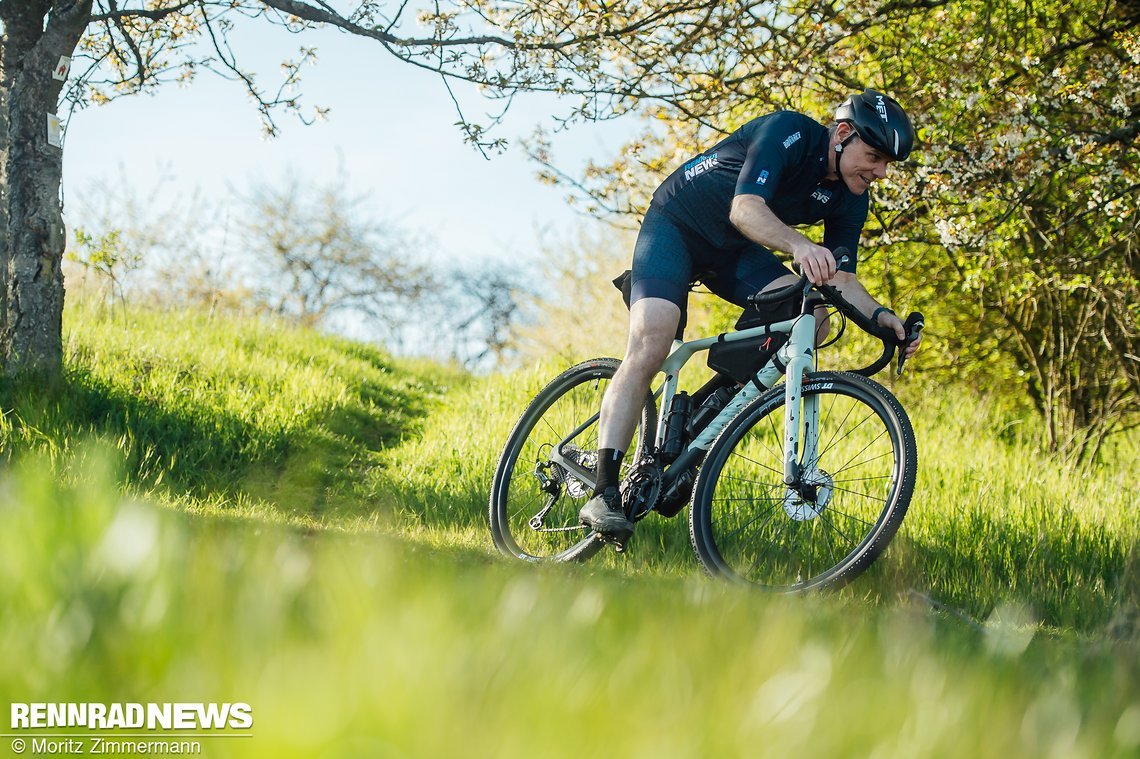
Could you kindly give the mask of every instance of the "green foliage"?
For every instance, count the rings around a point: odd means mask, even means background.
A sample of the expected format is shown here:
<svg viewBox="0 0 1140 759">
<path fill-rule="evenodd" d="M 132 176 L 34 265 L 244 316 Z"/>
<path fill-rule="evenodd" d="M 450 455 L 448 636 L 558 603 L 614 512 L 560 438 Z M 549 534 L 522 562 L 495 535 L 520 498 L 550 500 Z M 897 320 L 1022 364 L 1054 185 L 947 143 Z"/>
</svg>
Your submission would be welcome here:
<svg viewBox="0 0 1140 759">
<path fill-rule="evenodd" d="M 907 24 L 878 26 L 868 34 L 878 53 L 862 70 L 904 96 L 924 126 L 924 151 L 915 172 L 899 174 L 878 221 L 883 237 L 946 247 L 940 282 L 957 287 L 967 308 L 951 323 L 985 357 L 987 340 L 1000 335 L 1002 351 L 1015 361 L 1027 393 L 1044 417 L 1048 449 L 1076 459 L 1094 458 L 1107 435 L 1137 423 L 1140 413 L 1140 376 L 1135 358 L 1140 327 L 1133 305 L 1140 297 L 1135 248 L 1140 163 L 1135 141 L 1140 132 L 1135 105 L 1140 94 L 1140 40 L 1135 29 L 1135 9 L 1125 4 L 1067 3 L 1029 9 L 1021 4 L 962 2 L 910 13 Z M 860 57 L 864 42 L 855 40 L 848 47 L 850 55 Z"/>
<path fill-rule="evenodd" d="M 74 231 L 75 247 L 67 253 L 66 258 L 107 281 L 110 285 L 112 295 L 122 296 L 122 284 L 120 280 L 123 274 L 137 267 L 142 259 L 139 251 L 130 249 L 124 242 L 121 230 L 111 229 L 101 234 L 96 235 L 80 227 Z"/>
</svg>

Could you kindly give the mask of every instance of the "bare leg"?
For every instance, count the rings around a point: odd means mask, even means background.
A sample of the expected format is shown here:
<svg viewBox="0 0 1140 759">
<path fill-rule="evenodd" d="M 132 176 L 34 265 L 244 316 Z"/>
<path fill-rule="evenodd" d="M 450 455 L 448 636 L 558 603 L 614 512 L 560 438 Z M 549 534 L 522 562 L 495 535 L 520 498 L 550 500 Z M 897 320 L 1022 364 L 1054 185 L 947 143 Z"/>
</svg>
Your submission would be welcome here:
<svg viewBox="0 0 1140 759">
<path fill-rule="evenodd" d="M 631 307 L 629 336 L 625 358 L 607 389 L 602 403 L 599 424 L 599 447 L 623 451 L 628 450 L 650 383 L 670 351 L 680 317 L 680 308 L 672 302 L 658 298 L 645 298 L 635 302 Z"/>
<path fill-rule="evenodd" d="M 626 355 L 603 397 L 599 422 L 599 450 L 627 451 L 651 381 L 670 350 L 680 316 L 679 306 L 661 298 L 646 298 L 633 303 L 630 313 L 630 326 Z M 579 513 L 581 522 L 617 545 L 620 552 L 633 532 L 634 526 L 622 509 L 621 498 L 609 477 L 617 473 L 612 469 L 621 458 L 613 458 L 608 465 L 603 461 L 599 462 L 597 489 L 594 496 L 588 500 Z"/>
</svg>

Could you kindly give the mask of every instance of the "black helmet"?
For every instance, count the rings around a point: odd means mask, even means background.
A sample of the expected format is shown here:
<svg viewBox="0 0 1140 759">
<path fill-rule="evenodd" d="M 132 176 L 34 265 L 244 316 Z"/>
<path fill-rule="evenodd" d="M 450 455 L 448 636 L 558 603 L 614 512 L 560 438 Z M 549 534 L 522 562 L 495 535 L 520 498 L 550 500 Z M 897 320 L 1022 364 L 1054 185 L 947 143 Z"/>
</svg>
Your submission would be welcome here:
<svg viewBox="0 0 1140 759">
<path fill-rule="evenodd" d="M 909 118 L 897 101 L 875 90 L 867 89 L 861 94 L 853 94 L 838 107 L 835 114 L 835 122 L 849 122 L 862 140 L 894 160 L 905 160 L 913 148 L 915 140 L 915 131 Z"/>
</svg>

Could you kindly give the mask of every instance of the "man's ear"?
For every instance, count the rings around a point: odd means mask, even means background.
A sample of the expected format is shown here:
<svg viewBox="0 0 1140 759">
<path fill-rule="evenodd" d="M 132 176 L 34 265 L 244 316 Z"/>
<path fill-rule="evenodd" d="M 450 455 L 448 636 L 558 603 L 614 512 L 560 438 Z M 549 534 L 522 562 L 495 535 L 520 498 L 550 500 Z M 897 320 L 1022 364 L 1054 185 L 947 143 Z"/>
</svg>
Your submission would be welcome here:
<svg viewBox="0 0 1140 759">
<path fill-rule="evenodd" d="M 855 131 L 854 127 L 848 122 L 840 122 L 836 127 L 836 135 L 840 144 L 856 132 Z"/>
</svg>

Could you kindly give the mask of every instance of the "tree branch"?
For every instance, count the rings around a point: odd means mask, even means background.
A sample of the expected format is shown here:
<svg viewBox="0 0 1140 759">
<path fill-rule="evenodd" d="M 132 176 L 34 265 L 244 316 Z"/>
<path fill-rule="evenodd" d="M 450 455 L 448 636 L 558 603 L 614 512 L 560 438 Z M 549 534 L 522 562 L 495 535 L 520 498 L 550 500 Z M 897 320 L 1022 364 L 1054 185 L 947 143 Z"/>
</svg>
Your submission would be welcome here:
<svg viewBox="0 0 1140 759">
<path fill-rule="evenodd" d="M 162 8 L 144 9 L 134 9 L 120 10 L 115 7 L 117 3 L 111 2 L 109 6 L 109 12 L 92 15 L 90 20 L 95 23 L 106 21 L 112 21 L 117 22 L 131 18 L 144 18 L 154 21 L 160 21 L 173 14 L 177 14 L 186 9 L 200 4 L 201 0 L 185 0 L 172 6 Z"/>
</svg>

